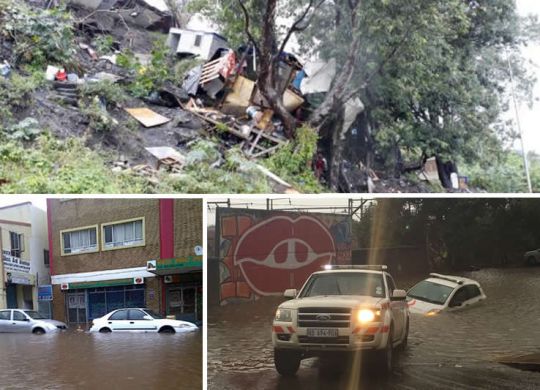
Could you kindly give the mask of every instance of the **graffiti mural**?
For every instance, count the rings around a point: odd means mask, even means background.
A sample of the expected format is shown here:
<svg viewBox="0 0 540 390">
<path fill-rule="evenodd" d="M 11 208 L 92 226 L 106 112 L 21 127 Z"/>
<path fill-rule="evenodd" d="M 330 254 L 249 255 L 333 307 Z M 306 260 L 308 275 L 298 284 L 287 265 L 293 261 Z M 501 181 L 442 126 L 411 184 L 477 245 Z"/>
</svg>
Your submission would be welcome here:
<svg viewBox="0 0 540 390">
<path fill-rule="evenodd" d="M 219 232 L 216 236 L 220 260 L 220 300 L 222 304 L 235 299 L 255 299 L 260 296 L 281 295 L 285 289 L 292 288 L 299 289 L 310 274 L 321 269 L 325 264 L 350 264 L 351 254 L 351 243 L 350 218 L 344 215 L 305 213 L 292 213 L 275 211 L 220 208 L 218 214 Z"/>
</svg>

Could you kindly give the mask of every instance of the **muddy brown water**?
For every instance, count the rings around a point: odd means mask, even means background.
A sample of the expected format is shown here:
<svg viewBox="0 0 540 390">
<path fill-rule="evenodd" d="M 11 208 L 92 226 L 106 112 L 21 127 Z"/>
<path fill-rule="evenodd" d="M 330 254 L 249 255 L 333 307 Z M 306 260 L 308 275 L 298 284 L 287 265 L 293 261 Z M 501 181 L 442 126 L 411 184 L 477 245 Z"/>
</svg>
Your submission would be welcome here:
<svg viewBox="0 0 540 390">
<path fill-rule="evenodd" d="M 371 368 L 363 365 L 347 367 L 342 374 L 326 375 L 324 368 L 317 359 L 304 360 L 297 376 L 291 379 L 281 378 L 274 369 L 270 330 L 273 313 L 280 300 L 264 299 L 252 303 L 232 305 L 209 309 L 208 348 L 208 371 L 209 389 L 241 389 L 245 388 L 286 389 L 368 388 L 387 389 L 540 389 L 540 373 L 522 371 L 496 363 L 498 359 L 505 356 L 540 352 L 540 268 L 523 268 L 519 269 L 489 269 L 462 274 L 480 282 L 488 298 L 485 302 L 461 311 L 430 317 L 412 315 L 408 349 L 399 356 L 394 374 L 384 378 L 376 375 Z"/>
<path fill-rule="evenodd" d="M 28 334 L 0 334 L 0 389 L 168 389 L 202 389 L 202 330 L 179 334 L 154 334 L 134 333 L 92 334 L 84 332 L 69 331 L 59 334 L 34 335 Z"/>
</svg>

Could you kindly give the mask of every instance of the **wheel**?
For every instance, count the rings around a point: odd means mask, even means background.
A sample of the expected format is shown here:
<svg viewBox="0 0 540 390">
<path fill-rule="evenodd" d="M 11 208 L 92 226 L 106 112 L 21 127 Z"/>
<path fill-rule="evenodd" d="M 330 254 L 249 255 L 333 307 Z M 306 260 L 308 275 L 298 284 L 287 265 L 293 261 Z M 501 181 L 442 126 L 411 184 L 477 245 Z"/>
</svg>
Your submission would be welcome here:
<svg viewBox="0 0 540 390">
<path fill-rule="evenodd" d="M 159 333 L 166 333 L 170 334 L 175 333 L 175 330 L 171 327 L 167 326 L 162 328 L 159 330 Z"/>
<path fill-rule="evenodd" d="M 409 327 L 409 319 L 407 319 L 405 334 L 403 339 L 400 345 L 399 344 L 399 349 L 400 351 L 404 351 L 406 348 L 408 343 Z"/>
<path fill-rule="evenodd" d="M 527 258 L 527 264 L 531 266 L 538 265 L 538 262 L 537 262 L 535 257 L 531 256 Z"/>
<path fill-rule="evenodd" d="M 40 328 L 35 328 L 32 333 L 34 334 L 41 335 L 46 333 L 44 329 Z"/>
<path fill-rule="evenodd" d="M 276 369 L 280 375 L 285 376 L 294 376 L 298 370 L 301 362 L 301 357 L 299 353 L 285 350 L 274 349 L 274 361 Z"/>
<path fill-rule="evenodd" d="M 111 329 L 109 328 L 101 328 L 99 331 L 99 333 L 111 333 Z"/>
<path fill-rule="evenodd" d="M 393 347 L 392 343 L 393 337 L 393 326 L 391 325 L 389 330 L 388 337 L 388 341 L 386 346 L 383 350 L 379 351 L 378 363 L 380 371 L 385 374 L 391 373 L 393 366 Z"/>
</svg>

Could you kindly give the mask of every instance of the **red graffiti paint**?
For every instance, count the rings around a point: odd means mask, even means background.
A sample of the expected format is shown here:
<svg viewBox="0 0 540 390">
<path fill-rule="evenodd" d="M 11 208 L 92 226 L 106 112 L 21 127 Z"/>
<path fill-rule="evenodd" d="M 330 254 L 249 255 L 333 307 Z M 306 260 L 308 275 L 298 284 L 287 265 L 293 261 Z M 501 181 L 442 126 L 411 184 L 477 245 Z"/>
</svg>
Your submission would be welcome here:
<svg viewBox="0 0 540 390">
<path fill-rule="evenodd" d="M 258 295 L 274 295 L 283 293 L 286 288 L 300 288 L 311 273 L 321 270 L 321 267 L 334 261 L 336 254 L 334 239 L 326 226 L 317 219 L 310 216 L 301 216 L 294 219 L 287 216 L 277 216 L 265 220 L 249 228 L 242 236 L 238 243 L 234 252 L 234 265 L 239 266 L 247 283 Z"/>
</svg>

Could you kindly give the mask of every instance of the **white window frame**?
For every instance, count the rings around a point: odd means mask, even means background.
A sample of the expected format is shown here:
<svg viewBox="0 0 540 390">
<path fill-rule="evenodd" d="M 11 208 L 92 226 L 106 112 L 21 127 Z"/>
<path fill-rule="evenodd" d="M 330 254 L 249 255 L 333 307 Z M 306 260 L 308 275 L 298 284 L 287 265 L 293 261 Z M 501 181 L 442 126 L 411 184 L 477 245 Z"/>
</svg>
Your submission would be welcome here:
<svg viewBox="0 0 540 390">
<path fill-rule="evenodd" d="M 70 256 L 90 253 L 94 253 L 99 251 L 99 240 L 98 225 L 92 225 L 88 226 L 62 230 L 60 232 L 60 240 L 61 256 Z M 64 233 L 70 233 L 80 231 L 91 230 L 95 230 L 96 236 L 96 241 L 95 248 L 90 247 L 88 248 L 76 250 L 74 253 L 72 249 L 69 253 L 65 253 L 64 238 Z"/>
<path fill-rule="evenodd" d="M 101 250 L 106 251 L 122 249 L 127 249 L 137 247 L 141 247 L 146 245 L 145 217 L 138 217 L 124 220 L 114 221 L 107 223 L 101 224 Z M 106 237 L 105 232 L 105 228 L 110 226 L 119 225 L 125 224 L 140 221 L 142 222 L 142 240 L 130 241 L 125 241 L 122 243 L 119 242 L 112 245 L 105 242 Z"/>
</svg>

